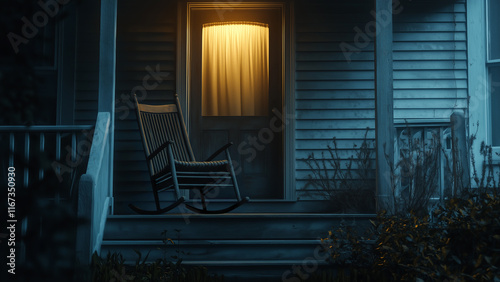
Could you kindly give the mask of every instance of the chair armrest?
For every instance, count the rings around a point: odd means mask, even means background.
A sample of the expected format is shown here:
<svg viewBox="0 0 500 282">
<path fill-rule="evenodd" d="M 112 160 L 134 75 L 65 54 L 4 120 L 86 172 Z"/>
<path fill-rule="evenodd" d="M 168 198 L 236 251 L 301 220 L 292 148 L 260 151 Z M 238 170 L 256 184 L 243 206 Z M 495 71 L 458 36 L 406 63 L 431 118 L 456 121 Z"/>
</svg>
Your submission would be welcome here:
<svg viewBox="0 0 500 282">
<path fill-rule="evenodd" d="M 158 154 L 170 145 L 172 145 L 175 143 L 172 141 L 168 140 L 164 143 L 154 151 L 148 156 L 146 158 L 148 161 L 155 157 Z"/>
<path fill-rule="evenodd" d="M 218 155 L 222 152 L 229 148 L 229 147 L 233 145 L 233 142 L 231 142 L 227 143 L 227 144 L 223 146 L 215 152 L 209 157 L 204 161 L 210 161 L 212 160 Z"/>
</svg>

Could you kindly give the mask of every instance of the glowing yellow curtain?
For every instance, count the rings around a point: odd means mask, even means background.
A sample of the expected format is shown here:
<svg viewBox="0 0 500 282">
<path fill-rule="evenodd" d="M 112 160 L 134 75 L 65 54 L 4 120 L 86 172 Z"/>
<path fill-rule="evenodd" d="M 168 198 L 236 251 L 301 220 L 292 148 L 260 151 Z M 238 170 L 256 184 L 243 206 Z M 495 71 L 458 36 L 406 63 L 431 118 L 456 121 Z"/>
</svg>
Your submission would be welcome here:
<svg viewBox="0 0 500 282">
<path fill-rule="evenodd" d="M 266 24 L 242 22 L 231 22 L 227 23 L 220 23 L 204 24 L 202 34 L 202 116 L 260 116 L 267 115 L 269 87 L 269 30 Z"/>
</svg>

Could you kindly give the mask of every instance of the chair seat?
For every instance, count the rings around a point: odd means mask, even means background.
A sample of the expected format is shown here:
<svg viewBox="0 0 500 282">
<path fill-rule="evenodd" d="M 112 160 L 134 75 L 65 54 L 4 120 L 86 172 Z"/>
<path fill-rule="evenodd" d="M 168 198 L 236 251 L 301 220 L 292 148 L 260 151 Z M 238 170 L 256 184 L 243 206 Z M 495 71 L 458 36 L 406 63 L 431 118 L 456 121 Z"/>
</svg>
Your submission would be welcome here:
<svg viewBox="0 0 500 282">
<path fill-rule="evenodd" d="M 227 171 L 228 169 L 228 161 L 226 160 L 222 160 L 203 162 L 194 161 L 192 162 L 174 160 L 175 164 L 176 170 L 180 171 L 199 172 L 206 172 L 223 171 Z"/>
</svg>

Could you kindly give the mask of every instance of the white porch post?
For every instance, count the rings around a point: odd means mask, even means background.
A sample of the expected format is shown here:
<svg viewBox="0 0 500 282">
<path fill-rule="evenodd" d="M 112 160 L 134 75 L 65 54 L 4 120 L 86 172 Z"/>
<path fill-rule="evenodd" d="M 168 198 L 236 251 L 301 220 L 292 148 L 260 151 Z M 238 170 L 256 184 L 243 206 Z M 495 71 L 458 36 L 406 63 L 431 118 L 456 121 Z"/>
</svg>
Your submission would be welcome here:
<svg viewBox="0 0 500 282">
<path fill-rule="evenodd" d="M 375 0 L 376 21 L 375 50 L 375 107 L 376 155 L 376 195 L 377 211 L 384 210 L 392 213 L 394 204 L 391 181 L 391 170 L 386 158 L 386 153 L 390 161 L 393 161 L 394 149 L 394 142 L 393 101 L 393 58 L 392 54 L 393 40 L 392 0 Z"/>
<path fill-rule="evenodd" d="M 116 35 L 117 13 L 117 0 L 101 0 L 100 29 L 99 75 L 99 83 L 98 112 L 110 112 L 110 131 L 109 140 L 110 144 L 109 148 L 109 165 L 108 169 L 109 185 L 109 196 L 113 199 L 113 167 L 114 145 L 115 104 L 115 76 L 116 54 Z M 111 202 L 111 206 L 113 206 L 113 200 Z"/>
<path fill-rule="evenodd" d="M 468 121 L 468 137 L 475 133 L 478 138 L 472 145 L 469 154 L 474 155 L 476 167 L 480 170 L 483 162 L 482 157 L 480 153 L 481 141 L 491 142 L 491 133 L 489 129 L 491 126 L 491 121 L 489 117 L 490 109 L 489 111 L 490 103 L 488 89 L 488 74 L 486 64 L 487 55 L 486 34 L 486 1 L 467 1 L 467 48 L 468 64 L 467 68 L 468 72 L 467 79 L 469 101 L 468 106 L 468 116 L 465 116 Z M 472 162 L 469 162 L 469 172 L 473 172 Z M 471 181 L 471 187 L 477 187 L 476 181 Z"/>
</svg>

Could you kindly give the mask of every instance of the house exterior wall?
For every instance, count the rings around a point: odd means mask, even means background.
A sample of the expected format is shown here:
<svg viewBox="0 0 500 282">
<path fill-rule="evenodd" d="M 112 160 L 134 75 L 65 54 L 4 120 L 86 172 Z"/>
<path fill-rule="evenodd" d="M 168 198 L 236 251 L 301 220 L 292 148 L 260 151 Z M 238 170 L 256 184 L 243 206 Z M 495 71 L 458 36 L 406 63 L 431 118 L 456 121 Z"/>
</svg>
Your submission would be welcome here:
<svg viewBox="0 0 500 282">
<path fill-rule="evenodd" d="M 357 34 L 358 28 L 362 30 L 374 18 L 369 14 L 373 7 L 373 1 L 356 0 L 358 1 L 297 1 L 295 19 L 296 49 L 296 184 L 298 198 L 304 200 L 319 199 L 317 188 L 308 184 L 308 176 L 312 172 L 303 160 L 313 153 L 317 159 L 321 159 L 321 152 L 328 156 L 327 145 L 331 145 L 332 138 L 336 137 L 341 159 L 346 160 L 352 153 L 353 144 L 361 145 L 367 127 L 371 128 L 368 134 L 368 138 L 374 139 L 375 114 L 374 89 L 374 49 L 373 38 Z"/>
<path fill-rule="evenodd" d="M 115 202 L 125 206 L 132 201 L 152 200 L 151 188 L 142 146 L 132 103 L 132 93 L 137 93 L 139 99 L 148 103 L 164 103 L 172 99 L 175 92 L 176 22 L 177 5 L 175 1 L 147 0 L 143 1 L 126 0 L 118 2 L 117 11 L 116 61 L 115 128 L 114 182 Z M 78 6 L 75 94 L 75 124 L 94 124 L 97 114 L 98 103 L 99 53 L 100 1 L 84 1 Z"/>
<path fill-rule="evenodd" d="M 75 124 L 90 125 L 95 123 L 97 115 L 98 101 L 99 59 L 99 37 L 100 15 L 100 1 L 91 0 L 89 1 L 82 1 L 77 8 L 77 35 L 75 67 L 76 67 L 75 84 Z"/>
<path fill-rule="evenodd" d="M 295 157 L 297 198 L 304 203 L 321 199 L 317 189 L 307 184 L 311 171 L 303 160 L 313 152 L 317 158 L 324 152 L 335 136 L 342 160 L 354 154 L 353 145 L 361 145 L 368 127 L 368 140 L 374 140 L 375 111 L 374 92 L 374 45 L 370 27 L 374 20 L 372 0 L 342 1 L 315 0 L 311 1 L 296 1 L 293 15 L 295 46 Z M 178 88 L 176 84 L 177 22 L 177 3 L 173 1 L 147 0 L 142 1 L 120 0 L 118 4 L 116 88 L 115 181 L 115 206 L 142 201 L 152 204 L 148 172 L 130 98 L 131 93 L 135 92 L 148 103 L 163 103 L 171 98 Z M 466 0 L 426 1 L 404 1 L 398 2 L 400 8 L 394 17 L 394 116 L 396 122 L 448 121 L 452 111 L 467 111 Z M 99 1 L 86 1 L 79 10 L 78 31 L 75 118 L 77 124 L 92 124 L 97 112 Z"/>
<path fill-rule="evenodd" d="M 176 88 L 176 57 L 177 5 L 175 1 L 169 1 L 147 0 L 143 1 L 128 0 L 118 0 L 116 87 L 115 146 L 114 171 L 115 205 L 126 207 L 130 202 L 153 201 L 149 176 L 142 143 L 136 119 L 135 109 L 132 105 L 133 93 L 137 94 L 139 101 L 152 104 L 163 104 L 172 101 Z M 161 195 L 166 198 L 170 197 L 170 191 Z"/>
<path fill-rule="evenodd" d="M 346 3 L 335 1 L 309 1 L 305 3 L 298 1 L 295 18 L 296 24 L 296 116 L 297 120 L 296 141 L 297 193 L 300 199 L 317 198 L 316 187 L 308 184 L 311 171 L 303 160 L 313 153 L 320 160 L 322 152 L 328 157 L 326 149 L 332 138 L 336 138 L 340 157 L 345 166 L 348 157 L 354 154 L 353 145 L 360 145 L 367 127 L 371 128 L 366 137 L 374 140 L 374 66 L 373 37 L 370 32 L 374 18 L 370 13 L 373 9 L 372 2 L 359 0 Z M 448 122 L 452 111 L 467 112 L 467 75 L 466 8 L 465 0 L 455 1 L 396 1 L 394 12 L 393 64 L 394 70 L 394 118 L 396 123 Z"/>
<path fill-rule="evenodd" d="M 450 116 L 453 111 L 466 112 L 467 106 L 467 78 L 466 5 L 465 0 L 458 1 L 415 1 L 402 4 L 402 12 L 394 17 L 394 114 L 395 122 L 434 121 L 449 121 Z"/>
</svg>

